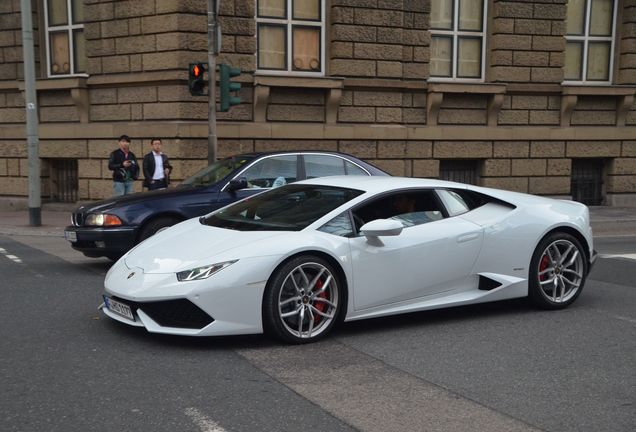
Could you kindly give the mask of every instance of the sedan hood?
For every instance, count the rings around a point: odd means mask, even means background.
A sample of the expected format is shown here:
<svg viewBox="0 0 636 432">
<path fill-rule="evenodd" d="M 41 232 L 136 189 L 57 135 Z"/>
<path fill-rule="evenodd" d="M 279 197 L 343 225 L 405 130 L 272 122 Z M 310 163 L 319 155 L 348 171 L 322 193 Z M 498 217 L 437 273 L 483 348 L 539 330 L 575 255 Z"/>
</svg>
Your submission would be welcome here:
<svg viewBox="0 0 636 432">
<path fill-rule="evenodd" d="M 125 256 L 125 262 L 128 268 L 141 268 L 144 273 L 171 273 L 217 262 L 230 259 L 224 253 L 237 248 L 243 248 L 241 258 L 247 258 L 245 250 L 252 250 L 256 256 L 258 248 L 253 246 L 257 242 L 275 236 L 280 236 L 280 232 L 264 231 L 256 231 L 242 232 L 201 225 L 197 217 L 176 225 L 149 238 L 137 246 Z"/>
<path fill-rule="evenodd" d="M 106 212 L 113 209 L 160 199 L 169 199 L 173 197 L 183 195 L 186 190 L 195 190 L 195 188 L 189 187 L 180 187 L 178 188 L 174 188 L 152 191 L 148 191 L 109 198 L 105 200 L 88 203 L 79 207 L 74 211 L 77 213 L 97 213 Z"/>
</svg>

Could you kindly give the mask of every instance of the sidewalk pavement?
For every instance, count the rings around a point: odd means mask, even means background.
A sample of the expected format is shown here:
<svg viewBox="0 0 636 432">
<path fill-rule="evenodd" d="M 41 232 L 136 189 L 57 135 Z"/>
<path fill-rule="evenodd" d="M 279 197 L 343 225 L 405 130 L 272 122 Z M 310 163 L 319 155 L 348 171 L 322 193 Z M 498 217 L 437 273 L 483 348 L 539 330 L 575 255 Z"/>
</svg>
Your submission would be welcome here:
<svg viewBox="0 0 636 432">
<path fill-rule="evenodd" d="M 38 227 L 29 226 L 29 213 L 25 210 L 0 210 L 0 235 L 21 236 L 39 236 L 64 237 L 64 227 L 70 224 L 72 207 L 44 204 L 41 211 L 41 219 L 42 225 Z M 595 236 L 611 236 L 636 235 L 636 208 L 608 207 L 599 206 L 590 208 L 591 223 Z"/>
</svg>

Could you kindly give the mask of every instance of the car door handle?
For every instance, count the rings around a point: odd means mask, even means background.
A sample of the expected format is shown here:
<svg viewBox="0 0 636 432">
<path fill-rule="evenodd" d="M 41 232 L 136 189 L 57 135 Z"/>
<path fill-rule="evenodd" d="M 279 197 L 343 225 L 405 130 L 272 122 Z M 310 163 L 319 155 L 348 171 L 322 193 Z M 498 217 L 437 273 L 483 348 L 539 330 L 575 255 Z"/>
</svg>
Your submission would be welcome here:
<svg viewBox="0 0 636 432">
<path fill-rule="evenodd" d="M 464 235 L 458 237 L 457 240 L 458 243 L 462 243 L 467 242 L 478 239 L 479 237 L 479 233 L 472 233 Z"/>
</svg>

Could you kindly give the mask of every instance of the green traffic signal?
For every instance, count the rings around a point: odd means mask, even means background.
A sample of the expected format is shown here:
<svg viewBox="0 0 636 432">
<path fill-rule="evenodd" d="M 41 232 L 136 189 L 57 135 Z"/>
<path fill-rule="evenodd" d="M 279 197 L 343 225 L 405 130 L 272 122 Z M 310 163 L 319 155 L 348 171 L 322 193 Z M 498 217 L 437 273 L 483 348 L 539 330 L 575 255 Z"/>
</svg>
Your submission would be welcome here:
<svg viewBox="0 0 636 432">
<path fill-rule="evenodd" d="M 195 96 L 205 95 L 204 88 L 206 84 L 204 79 L 205 65 L 204 63 L 191 63 L 189 66 L 189 77 L 188 81 L 190 93 Z"/>
<path fill-rule="evenodd" d="M 232 77 L 240 76 L 241 72 L 241 68 L 235 68 L 225 64 L 219 64 L 220 107 L 220 111 L 225 112 L 229 111 L 230 107 L 236 105 L 240 104 L 241 100 L 239 96 L 232 95 L 232 93 L 239 92 L 242 84 L 230 81 Z"/>
</svg>

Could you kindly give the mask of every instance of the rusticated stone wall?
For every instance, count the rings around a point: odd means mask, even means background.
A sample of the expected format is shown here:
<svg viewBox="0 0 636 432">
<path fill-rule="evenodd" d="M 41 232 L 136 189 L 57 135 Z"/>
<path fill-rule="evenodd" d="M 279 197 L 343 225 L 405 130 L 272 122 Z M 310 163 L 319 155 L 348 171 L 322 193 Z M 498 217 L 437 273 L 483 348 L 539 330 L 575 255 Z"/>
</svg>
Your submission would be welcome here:
<svg viewBox="0 0 636 432">
<path fill-rule="evenodd" d="M 242 103 L 226 113 L 218 113 L 218 157 L 244 152 L 301 149 L 337 150 L 357 155 L 398 176 L 439 177 L 440 163 L 462 158 L 476 161 L 480 184 L 524 192 L 561 196 L 569 196 L 573 159 L 594 159 L 603 163 L 607 195 L 636 197 L 636 132 L 636 105 L 628 93 L 636 84 L 636 0 L 621 0 L 615 68 L 615 87 L 562 86 L 567 0 L 491 0 L 488 11 L 486 76 L 485 83 L 435 83 L 429 80 L 429 0 L 329 0 L 326 4 L 325 47 L 325 78 L 283 77 L 271 81 L 264 107 L 257 118 L 255 88 L 263 74 L 256 74 L 256 0 L 222 0 L 219 20 L 223 31 L 222 49 L 217 61 L 241 68 Z M 132 136 L 133 151 L 140 156 L 147 152 L 150 136 L 160 135 L 174 166 L 173 177 L 176 184 L 207 164 L 207 97 L 191 97 L 187 87 L 187 64 L 207 61 L 207 2 L 198 0 L 85 0 L 88 76 L 48 80 L 38 71 L 38 90 L 41 137 L 42 177 L 47 180 L 49 159 L 68 158 L 79 160 L 79 200 L 99 199 L 111 195 L 111 175 L 105 159 L 116 146 L 115 137 L 124 132 Z M 24 143 L 24 102 L 21 86 L 21 44 L 19 0 L 0 0 L 0 195 L 27 196 L 26 147 Z M 42 1 L 34 1 L 34 24 L 40 24 Z"/>
<path fill-rule="evenodd" d="M 618 16 L 617 21 L 621 24 L 620 39 L 620 55 L 617 79 L 619 84 L 636 84 L 636 0 L 622 0 L 623 7 Z"/>
<path fill-rule="evenodd" d="M 330 21 L 331 25 L 330 42 L 330 74 L 335 76 L 376 78 L 427 79 L 428 73 L 430 35 L 428 29 L 430 3 L 426 1 L 410 0 L 387 0 L 383 1 L 363 0 L 331 0 Z"/>
<path fill-rule="evenodd" d="M 430 3 L 425 1 L 409 0 L 372 1 L 366 0 L 332 0 L 330 15 L 329 75 L 362 79 L 362 85 L 344 91 L 338 112 L 338 121 L 349 123 L 387 123 L 424 124 L 426 120 L 426 94 L 413 91 L 404 91 L 398 86 L 391 88 L 379 88 L 365 80 L 398 80 L 402 83 L 423 82 L 429 76 L 430 36 L 428 30 Z"/>
<path fill-rule="evenodd" d="M 206 17 L 207 6 L 205 2 L 171 0 L 143 1 L 107 1 L 86 0 L 85 13 L 86 18 L 85 27 L 87 58 L 90 89 L 90 121 L 98 122 L 179 119 L 207 119 L 207 101 L 192 97 L 185 86 L 177 84 L 177 79 L 186 69 L 190 62 L 205 61 L 207 52 Z M 126 76 L 126 85 L 117 82 L 117 76 Z"/>
<path fill-rule="evenodd" d="M 516 94 L 505 96 L 502 108 L 499 114 L 498 123 L 501 125 L 559 125 L 560 119 L 560 95 L 547 93 L 543 94 Z"/>
<path fill-rule="evenodd" d="M 567 0 L 536 1 L 518 0 L 493 0 L 492 21 L 493 25 L 490 33 L 492 37 L 491 78 L 492 82 L 505 82 L 560 83 L 563 79 L 565 41 L 564 37 Z"/>
</svg>

